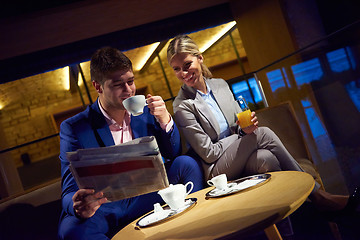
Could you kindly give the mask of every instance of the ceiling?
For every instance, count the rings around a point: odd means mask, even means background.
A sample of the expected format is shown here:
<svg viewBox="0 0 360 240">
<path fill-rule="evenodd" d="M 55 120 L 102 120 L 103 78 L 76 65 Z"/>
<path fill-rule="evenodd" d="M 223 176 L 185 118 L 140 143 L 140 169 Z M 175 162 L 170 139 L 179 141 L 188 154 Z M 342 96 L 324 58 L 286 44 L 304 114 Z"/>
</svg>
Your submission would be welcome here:
<svg viewBox="0 0 360 240">
<path fill-rule="evenodd" d="M 216 26 L 233 20 L 228 0 L 184 0 L 180 1 L 170 0 L 134 0 L 130 1 L 122 0 L 71 0 L 63 1 L 57 0 L 41 5 L 38 0 L 29 3 L 21 0 L 14 0 L 13 4 L 9 4 L 2 11 L 9 11 L 0 20 L 0 31 L 2 35 L 0 41 L 0 67 L 0 83 L 3 83 L 57 68 L 89 60 L 92 53 L 101 46 L 110 45 L 118 48 L 124 51 L 171 38 L 180 33 L 188 33 Z M 14 10 L 14 6 L 19 6 L 25 3 L 18 12 Z"/>
<path fill-rule="evenodd" d="M 61 6 L 68 5 L 66 4 L 83 1 L 84 0 L 50 0 L 52 1 L 34 0 L 30 1 L 24 0 L 13 0 L 11 1 L 6 1 L 1 4 L 0 13 L 0 19 L 4 19 L 6 18 L 20 16 L 26 14 L 37 12 L 43 10 L 54 8 Z"/>
</svg>

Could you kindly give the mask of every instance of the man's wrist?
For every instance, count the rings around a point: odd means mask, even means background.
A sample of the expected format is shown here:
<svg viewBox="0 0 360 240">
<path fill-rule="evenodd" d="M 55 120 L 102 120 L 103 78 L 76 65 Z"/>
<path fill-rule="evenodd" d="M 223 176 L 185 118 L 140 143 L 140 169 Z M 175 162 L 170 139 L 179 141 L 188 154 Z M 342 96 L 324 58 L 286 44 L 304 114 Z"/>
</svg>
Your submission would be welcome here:
<svg viewBox="0 0 360 240">
<path fill-rule="evenodd" d="M 170 114 L 169 115 L 170 119 L 169 120 L 167 123 L 164 123 L 160 122 L 157 118 L 157 120 L 159 123 L 161 128 L 167 132 L 167 133 L 171 131 L 173 128 L 174 122 Z"/>
</svg>

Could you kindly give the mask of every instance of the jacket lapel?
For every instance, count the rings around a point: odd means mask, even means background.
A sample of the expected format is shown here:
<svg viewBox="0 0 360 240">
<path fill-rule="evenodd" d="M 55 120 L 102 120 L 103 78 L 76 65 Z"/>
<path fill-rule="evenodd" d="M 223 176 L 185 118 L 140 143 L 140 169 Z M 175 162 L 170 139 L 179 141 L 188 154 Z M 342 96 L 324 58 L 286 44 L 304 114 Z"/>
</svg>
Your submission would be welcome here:
<svg viewBox="0 0 360 240">
<path fill-rule="evenodd" d="M 218 123 L 215 117 L 210 109 L 207 104 L 198 92 L 193 88 L 189 87 L 186 85 L 184 85 L 184 90 L 185 90 L 191 95 L 194 102 L 193 104 L 195 109 L 197 109 L 202 118 L 207 120 L 210 124 L 213 129 L 217 134 L 218 136 L 220 133 L 220 128 Z"/>
<path fill-rule="evenodd" d="M 135 117 L 131 115 L 131 119 L 130 124 L 133 136 L 134 139 L 144 136 L 145 136 L 143 132 L 143 128 L 141 126 L 145 125 L 143 124 L 141 124 L 139 120 L 139 117 Z"/>
<path fill-rule="evenodd" d="M 108 146 L 111 146 L 115 144 L 112 135 L 104 117 L 99 108 L 98 104 L 98 100 L 90 106 L 90 122 L 95 135 L 96 139 L 100 147 Z"/>
<path fill-rule="evenodd" d="M 216 101 L 218 104 L 228 124 L 232 123 L 234 117 L 233 116 L 233 104 L 228 102 L 228 98 L 224 97 L 220 97 L 222 96 L 226 96 L 224 95 L 229 93 L 225 92 L 224 92 L 222 87 L 216 86 L 213 81 L 207 81 L 207 82 L 212 90 L 214 96 Z"/>
<path fill-rule="evenodd" d="M 148 109 L 146 106 L 144 109 L 144 113 L 140 115 L 136 116 L 131 115 L 131 118 L 130 125 L 134 139 L 137 138 L 151 135 L 153 135 L 149 133 L 148 124 L 150 120 L 148 118 L 149 114 L 150 114 Z"/>
</svg>

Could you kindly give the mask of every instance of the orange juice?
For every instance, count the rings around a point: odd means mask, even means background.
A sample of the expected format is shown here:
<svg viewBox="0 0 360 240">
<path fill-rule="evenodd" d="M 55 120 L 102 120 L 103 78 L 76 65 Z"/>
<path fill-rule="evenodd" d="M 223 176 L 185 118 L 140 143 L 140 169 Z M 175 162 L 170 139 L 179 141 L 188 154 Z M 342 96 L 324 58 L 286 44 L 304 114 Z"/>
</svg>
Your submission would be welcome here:
<svg viewBox="0 0 360 240">
<path fill-rule="evenodd" d="M 250 110 L 246 110 L 246 111 L 241 112 L 237 114 L 237 117 L 241 128 L 245 128 L 251 125 L 253 125 L 253 123 L 251 121 L 251 112 Z"/>
</svg>

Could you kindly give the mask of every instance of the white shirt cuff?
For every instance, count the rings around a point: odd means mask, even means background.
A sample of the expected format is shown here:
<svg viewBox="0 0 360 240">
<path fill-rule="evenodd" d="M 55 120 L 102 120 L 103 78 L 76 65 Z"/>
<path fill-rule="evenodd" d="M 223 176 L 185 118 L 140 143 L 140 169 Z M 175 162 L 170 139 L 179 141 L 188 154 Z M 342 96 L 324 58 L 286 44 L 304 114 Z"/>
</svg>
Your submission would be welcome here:
<svg viewBox="0 0 360 240">
<path fill-rule="evenodd" d="M 160 126 L 163 130 L 165 130 L 166 133 L 170 132 L 173 128 L 174 124 L 173 118 L 172 118 L 170 114 L 170 121 L 166 124 L 162 123 L 157 120 L 159 122 Z"/>
</svg>

